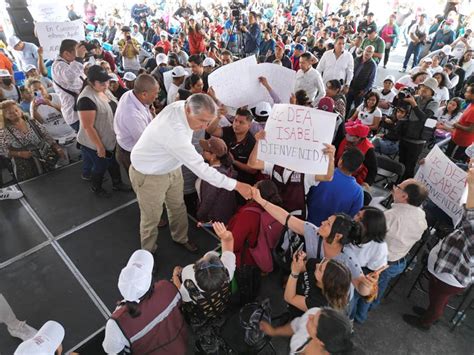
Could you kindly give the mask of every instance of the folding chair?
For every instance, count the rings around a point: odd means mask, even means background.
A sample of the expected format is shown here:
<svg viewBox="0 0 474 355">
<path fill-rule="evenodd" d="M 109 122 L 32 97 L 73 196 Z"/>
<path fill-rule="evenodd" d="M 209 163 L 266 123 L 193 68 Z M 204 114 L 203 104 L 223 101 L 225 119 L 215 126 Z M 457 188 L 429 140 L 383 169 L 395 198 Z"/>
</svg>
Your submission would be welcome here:
<svg viewBox="0 0 474 355">
<path fill-rule="evenodd" d="M 403 175 L 405 168 L 404 164 L 393 160 L 386 156 L 382 155 L 376 154 L 377 164 L 377 175 L 375 179 L 375 183 L 384 182 L 384 187 L 386 187 L 390 184 L 395 182 L 399 180 Z"/>
</svg>

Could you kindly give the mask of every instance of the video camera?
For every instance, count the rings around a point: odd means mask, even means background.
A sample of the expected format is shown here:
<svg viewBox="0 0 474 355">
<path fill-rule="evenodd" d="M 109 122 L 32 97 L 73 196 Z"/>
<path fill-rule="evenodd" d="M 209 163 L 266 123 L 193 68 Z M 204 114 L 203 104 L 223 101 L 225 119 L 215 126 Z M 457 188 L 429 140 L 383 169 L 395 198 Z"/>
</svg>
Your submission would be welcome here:
<svg viewBox="0 0 474 355">
<path fill-rule="evenodd" d="M 236 0 L 230 2 L 229 5 L 231 12 L 232 17 L 234 17 L 235 21 L 240 21 L 242 17 L 242 9 L 246 8 L 245 7 L 245 5 L 241 3 L 240 3 Z"/>
</svg>

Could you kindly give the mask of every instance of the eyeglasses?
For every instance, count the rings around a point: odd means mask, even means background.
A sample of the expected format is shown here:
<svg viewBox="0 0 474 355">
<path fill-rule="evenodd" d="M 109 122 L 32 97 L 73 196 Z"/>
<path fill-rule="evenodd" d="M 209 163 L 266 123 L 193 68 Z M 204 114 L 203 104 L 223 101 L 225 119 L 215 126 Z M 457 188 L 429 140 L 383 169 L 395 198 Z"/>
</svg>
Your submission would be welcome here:
<svg viewBox="0 0 474 355">
<path fill-rule="evenodd" d="M 404 189 L 399 186 L 399 185 L 396 184 L 392 186 L 394 187 L 392 188 L 397 189 L 403 192 L 406 192 Z"/>
</svg>

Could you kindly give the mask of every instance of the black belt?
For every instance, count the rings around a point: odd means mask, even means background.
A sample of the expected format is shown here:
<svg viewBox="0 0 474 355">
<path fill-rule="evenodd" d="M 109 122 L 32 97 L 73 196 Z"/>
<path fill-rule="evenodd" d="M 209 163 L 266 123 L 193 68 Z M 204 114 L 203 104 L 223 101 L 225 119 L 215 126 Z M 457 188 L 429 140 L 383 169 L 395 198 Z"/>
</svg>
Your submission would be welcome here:
<svg viewBox="0 0 474 355">
<path fill-rule="evenodd" d="M 388 261 L 388 265 L 392 265 L 399 264 L 403 262 L 405 262 L 405 257 L 402 257 L 402 258 L 395 261 Z"/>
</svg>

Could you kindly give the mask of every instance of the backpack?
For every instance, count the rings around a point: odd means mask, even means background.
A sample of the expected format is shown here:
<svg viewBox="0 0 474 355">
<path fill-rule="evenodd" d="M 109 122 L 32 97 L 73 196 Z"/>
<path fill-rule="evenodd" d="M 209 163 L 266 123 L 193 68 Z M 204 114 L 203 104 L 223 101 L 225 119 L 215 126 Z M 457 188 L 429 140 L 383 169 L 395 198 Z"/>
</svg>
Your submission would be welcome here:
<svg viewBox="0 0 474 355">
<path fill-rule="evenodd" d="M 249 248 L 249 251 L 255 261 L 262 272 L 273 272 L 273 266 L 272 251 L 277 244 L 282 231 L 284 227 L 267 212 L 256 207 L 250 207 L 246 210 L 260 214 L 260 223 L 259 232 L 257 238 L 257 242 L 255 246 Z"/>
<path fill-rule="evenodd" d="M 293 215 L 289 214 L 285 221 L 285 225 L 280 236 L 280 238 L 277 244 L 273 250 L 273 259 L 276 264 L 283 270 L 288 273 L 291 271 L 291 266 L 292 260 L 294 253 L 301 250 L 305 250 L 304 236 L 299 235 L 289 229 L 288 224 L 288 220 Z"/>
</svg>

